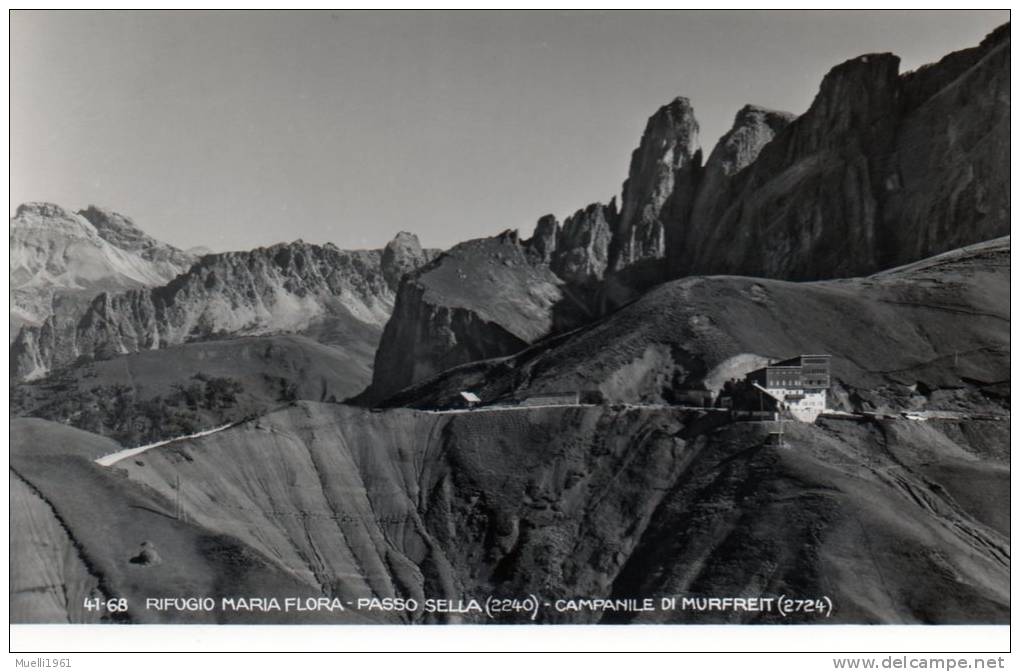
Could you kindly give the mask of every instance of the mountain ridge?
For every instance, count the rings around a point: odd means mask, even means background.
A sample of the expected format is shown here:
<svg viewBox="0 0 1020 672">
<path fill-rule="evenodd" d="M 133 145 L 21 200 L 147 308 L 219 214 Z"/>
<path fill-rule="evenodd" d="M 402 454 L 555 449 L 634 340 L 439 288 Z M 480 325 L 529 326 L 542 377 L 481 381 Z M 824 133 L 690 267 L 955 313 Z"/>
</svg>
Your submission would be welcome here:
<svg viewBox="0 0 1020 672">
<path fill-rule="evenodd" d="M 74 213 L 53 203 L 33 202 L 20 205 L 10 221 L 11 341 L 22 325 L 39 326 L 56 311 L 81 310 L 86 302 L 102 291 L 139 288 L 165 283 L 188 268 L 195 259 L 192 255 L 154 239 L 138 229 L 130 219 L 112 211 L 92 206 Z"/>
<path fill-rule="evenodd" d="M 80 357 L 101 358 L 225 335 L 255 335 L 289 332 L 309 334 L 324 342 L 341 345 L 353 337 L 356 351 L 364 343 L 373 348 L 393 306 L 393 276 L 427 260 L 432 253 L 422 250 L 413 236 L 403 241 L 408 255 L 392 255 L 384 262 L 385 250 L 344 251 L 331 244 L 320 246 L 297 241 L 247 251 L 207 254 L 198 259 L 188 270 L 162 286 L 97 295 L 83 311 L 52 315 L 41 327 L 22 328 L 11 347 L 12 376 L 18 379 L 35 379 Z"/>
<path fill-rule="evenodd" d="M 544 280 L 561 298 L 532 304 L 545 328 L 523 339 L 512 317 L 492 319 L 491 304 L 529 300 L 494 282 L 447 289 L 444 295 L 428 300 L 413 288 L 416 281 L 426 283 L 448 263 L 459 268 L 473 262 L 443 256 L 412 274 L 397 295 L 399 309 L 384 331 L 376 361 L 399 360 L 411 351 L 421 355 L 414 367 L 376 367 L 371 387 L 359 401 L 373 404 L 441 369 L 503 355 L 622 307 L 658 284 L 683 276 L 740 275 L 799 281 L 861 276 L 1009 233 L 1009 122 L 1009 24 L 1004 24 L 975 47 L 957 52 L 919 70 L 899 74 L 899 58 L 892 54 L 869 54 L 846 60 L 827 73 L 809 110 L 799 117 L 752 105 L 743 106 L 704 164 L 697 140 L 698 124 L 689 100 L 679 96 L 652 115 L 633 155 L 620 206 L 593 204 L 579 210 L 562 227 L 552 215 L 541 217 L 530 240 L 515 239 L 538 276 L 551 272 Z M 455 306 L 462 321 L 487 325 L 470 338 L 472 346 L 446 325 L 445 306 Z M 561 320 L 564 307 L 584 307 Z M 518 336 L 508 341 L 499 335 L 507 331 Z"/>
</svg>

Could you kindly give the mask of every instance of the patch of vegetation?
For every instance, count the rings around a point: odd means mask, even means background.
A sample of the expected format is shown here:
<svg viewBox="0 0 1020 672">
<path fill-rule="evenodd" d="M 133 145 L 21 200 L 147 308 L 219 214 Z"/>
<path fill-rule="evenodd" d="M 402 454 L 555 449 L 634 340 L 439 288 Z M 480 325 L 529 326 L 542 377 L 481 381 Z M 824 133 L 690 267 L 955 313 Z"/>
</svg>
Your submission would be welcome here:
<svg viewBox="0 0 1020 672">
<path fill-rule="evenodd" d="M 31 391 L 20 388 L 12 389 L 12 411 L 19 415 L 30 415 L 68 424 L 81 429 L 112 438 L 125 446 L 142 445 L 171 437 L 197 432 L 215 423 L 237 419 L 241 414 L 238 397 L 242 390 L 241 382 L 231 378 L 210 376 L 200 373 L 192 377 L 187 384 L 175 384 L 169 394 L 140 399 L 135 389 L 123 384 L 103 385 L 84 389 L 56 380 L 47 387 L 45 398 L 40 402 Z"/>
</svg>

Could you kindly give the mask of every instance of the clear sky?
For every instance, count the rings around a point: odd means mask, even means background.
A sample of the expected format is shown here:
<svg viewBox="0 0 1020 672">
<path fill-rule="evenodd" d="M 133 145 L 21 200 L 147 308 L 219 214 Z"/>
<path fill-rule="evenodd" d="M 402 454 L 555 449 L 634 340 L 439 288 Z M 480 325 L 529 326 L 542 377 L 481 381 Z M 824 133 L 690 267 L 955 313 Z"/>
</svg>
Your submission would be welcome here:
<svg viewBox="0 0 1020 672">
<path fill-rule="evenodd" d="M 844 60 L 868 52 L 891 51 L 901 56 L 904 71 L 979 42 L 994 27 L 1009 20 L 1008 10 L 939 12 L 537 12 L 509 13 L 336 12 L 250 13 L 14 12 L 11 18 L 11 211 L 21 202 L 45 199 L 75 210 L 96 203 L 129 215 L 148 233 L 180 247 L 207 246 L 215 250 L 242 249 L 300 238 L 352 248 L 381 246 L 401 229 L 417 233 L 425 245 L 439 247 L 513 227 L 529 236 L 538 217 L 550 212 L 562 218 L 578 208 L 618 194 L 648 116 L 677 94 L 693 100 L 706 155 L 745 102 L 803 113 L 827 70 Z"/>
</svg>

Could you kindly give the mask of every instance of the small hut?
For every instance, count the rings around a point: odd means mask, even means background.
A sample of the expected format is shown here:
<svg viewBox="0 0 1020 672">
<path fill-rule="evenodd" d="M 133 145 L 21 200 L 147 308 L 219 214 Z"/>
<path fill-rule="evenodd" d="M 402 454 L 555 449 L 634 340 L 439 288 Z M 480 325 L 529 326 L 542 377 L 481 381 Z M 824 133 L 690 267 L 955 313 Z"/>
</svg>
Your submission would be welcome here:
<svg viewBox="0 0 1020 672">
<path fill-rule="evenodd" d="M 481 399 L 475 394 L 469 391 L 461 391 L 458 396 L 457 403 L 457 407 L 460 408 L 471 409 L 476 407 L 481 403 Z"/>
</svg>

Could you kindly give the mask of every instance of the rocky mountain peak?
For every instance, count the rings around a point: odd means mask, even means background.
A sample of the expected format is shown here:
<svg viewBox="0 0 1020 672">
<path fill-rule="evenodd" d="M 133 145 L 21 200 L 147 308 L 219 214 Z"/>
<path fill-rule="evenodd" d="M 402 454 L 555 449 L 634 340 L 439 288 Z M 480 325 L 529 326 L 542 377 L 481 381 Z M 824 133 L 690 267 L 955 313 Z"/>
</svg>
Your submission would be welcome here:
<svg viewBox="0 0 1020 672">
<path fill-rule="evenodd" d="M 860 131 L 884 118 L 888 118 L 896 113 L 900 90 L 899 77 L 900 57 L 890 53 L 860 55 L 835 67 L 823 78 L 819 91 L 805 116 L 815 121 L 815 126 L 825 129 L 824 135 L 811 138 L 819 146 L 829 146 L 848 131 Z"/>
<path fill-rule="evenodd" d="M 417 236 L 411 232 L 403 231 L 399 231 L 395 236 L 393 240 L 388 244 L 417 246 L 420 250 L 420 242 Z"/>
<path fill-rule="evenodd" d="M 639 145 L 632 155 L 628 177 L 624 184 L 620 217 L 611 252 L 612 270 L 620 271 L 643 260 L 664 258 L 667 254 L 668 227 L 672 224 L 683 225 L 679 221 L 690 206 L 701 160 L 698 138 L 699 126 L 689 99 L 678 96 L 650 117 Z"/>
<path fill-rule="evenodd" d="M 70 211 L 56 204 L 48 202 L 28 202 L 18 206 L 15 217 L 17 219 L 21 219 L 32 216 L 60 218 L 70 218 L 74 216 Z"/>
<path fill-rule="evenodd" d="M 668 103 L 660 107 L 650 118 L 646 128 L 646 134 L 650 133 L 654 134 L 658 133 L 663 136 L 672 135 L 693 135 L 692 139 L 694 143 L 692 149 L 697 150 L 697 135 L 699 128 L 694 115 L 694 109 L 689 97 L 678 96 Z"/>
<path fill-rule="evenodd" d="M 554 215 L 546 214 L 538 220 L 533 237 L 526 242 L 529 249 L 537 256 L 541 263 L 550 263 L 557 248 L 557 242 L 560 232 L 560 224 Z"/>
<path fill-rule="evenodd" d="M 1011 24 L 1008 22 L 996 28 L 983 39 L 978 48 L 985 49 L 994 47 L 1009 41 L 1011 34 Z"/>
<path fill-rule="evenodd" d="M 748 131 L 735 128 L 706 164 L 682 257 L 670 267 L 675 275 L 739 274 L 802 280 L 862 275 L 1008 233 L 1009 61 L 1008 29 L 995 33 L 980 46 L 949 54 L 936 63 L 899 76 L 900 58 L 888 53 L 868 54 L 839 63 L 825 77 L 809 110 L 778 131 L 757 124 L 758 132 L 774 135 L 759 150 L 754 161 L 725 180 L 724 157 L 740 147 L 739 139 Z"/>
<path fill-rule="evenodd" d="M 716 223 L 730 202 L 728 194 L 733 185 L 733 177 L 754 163 L 763 149 L 768 144 L 796 118 L 793 114 L 749 104 L 737 111 L 732 128 L 721 137 L 710 155 L 700 176 L 687 228 L 681 232 L 684 241 L 677 246 L 678 254 L 670 261 L 673 272 L 681 271 L 690 265 L 693 259 L 704 254 L 705 241 L 711 240 Z"/>
<path fill-rule="evenodd" d="M 10 222 L 12 235 L 18 230 L 45 230 L 57 233 L 79 237 L 95 237 L 97 233 L 94 228 L 87 220 L 56 204 L 47 202 L 30 202 L 19 205 L 14 216 Z"/>
<path fill-rule="evenodd" d="M 585 285 L 603 278 L 609 263 L 609 249 L 613 230 L 618 216 L 614 198 L 608 206 L 601 203 L 595 203 L 577 211 L 565 220 L 563 227 L 559 234 L 552 267 L 559 277 L 574 285 Z"/>
<path fill-rule="evenodd" d="M 153 238 L 140 229 L 131 218 L 110 209 L 92 205 L 76 213 L 94 226 L 99 236 L 111 244 L 123 250 L 134 253 L 149 261 L 159 262 L 185 268 L 194 261 L 194 257 L 190 254 Z"/>
<path fill-rule="evenodd" d="M 832 93 L 838 91 L 846 91 L 849 86 L 860 87 L 866 87 L 877 78 L 879 82 L 891 80 L 899 75 L 900 60 L 898 56 L 889 52 L 864 54 L 849 59 L 831 68 L 823 78 L 819 90 L 819 97 L 832 97 Z"/>
<path fill-rule="evenodd" d="M 499 233 L 495 238 L 500 242 L 518 246 L 521 244 L 519 231 L 515 229 L 507 229 Z"/>
<path fill-rule="evenodd" d="M 429 256 L 423 249 L 418 238 L 414 234 L 401 231 L 383 248 L 381 263 L 382 271 L 385 279 L 391 290 L 396 291 L 402 277 L 406 274 L 424 265 L 429 260 Z"/>
<path fill-rule="evenodd" d="M 90 221 L 103 236 L 105 232 L 104 238 L 108 240 L 120 238 L 127 244 L 142 239 L 149 239 L 149 237 L 135 225 L 132 219 L 110 209 L 94 205 L 90 205 L 86 208 L 78 211 L 78 214 Z"/>
<path fill-rule="evenodd" d="M 948 54 L 937 62 L 924 65 L 911 72 L 905 73 L 901 78 L 904 90 L 904 105 L 907 110 L 915 109 L 940 91 L 948 84 L 959 77 L 992 52 L 1002 48 L 1008 53 L 1010 38 L 1010 24 L 1006 23 L 994 30 L 977 46 Z"/>
<path fill-rule="evenodd" d="M 732 128 L 722 136 L 710 155 L 705 167 L 707 173 L 717 168 L 726 176 L 733 175 L 754 162 L 762 148 L 780 131 L 797 117 L 793 113 L 774 110 L 755 105 L 749 104 L 741 108 L 736 115 Z"/>
</svg>

